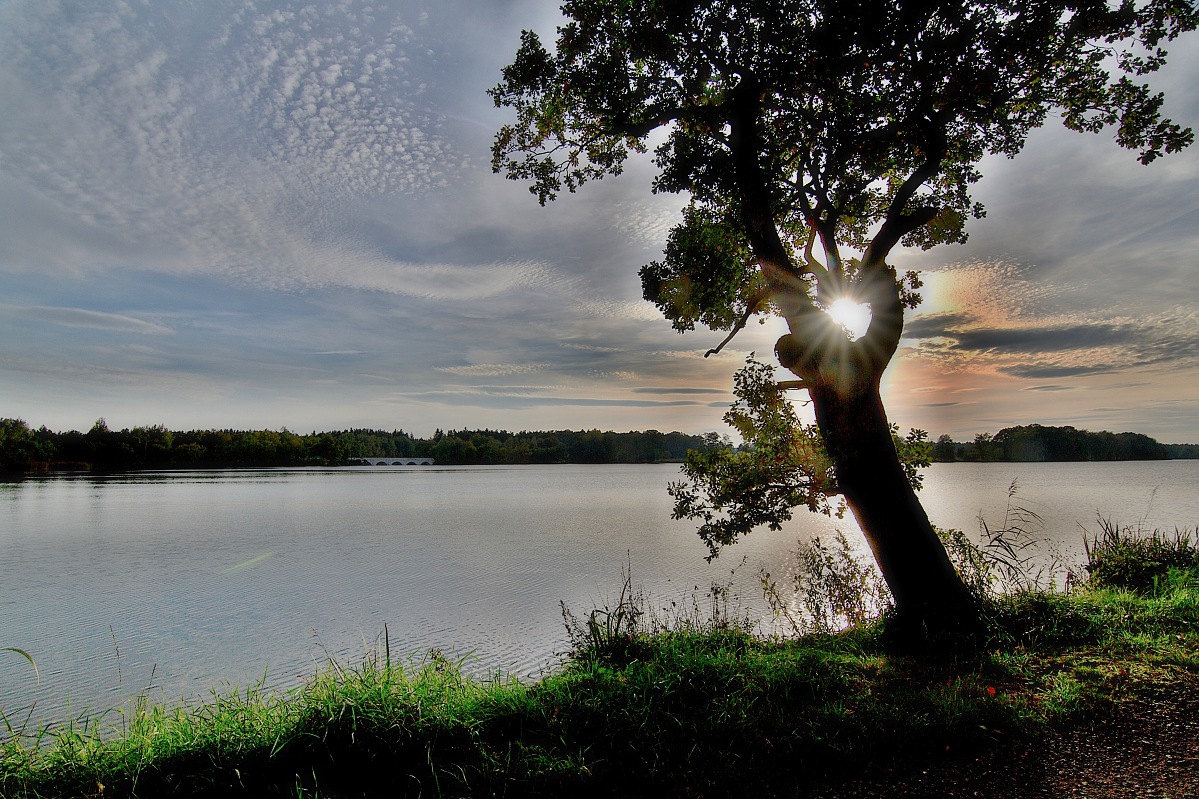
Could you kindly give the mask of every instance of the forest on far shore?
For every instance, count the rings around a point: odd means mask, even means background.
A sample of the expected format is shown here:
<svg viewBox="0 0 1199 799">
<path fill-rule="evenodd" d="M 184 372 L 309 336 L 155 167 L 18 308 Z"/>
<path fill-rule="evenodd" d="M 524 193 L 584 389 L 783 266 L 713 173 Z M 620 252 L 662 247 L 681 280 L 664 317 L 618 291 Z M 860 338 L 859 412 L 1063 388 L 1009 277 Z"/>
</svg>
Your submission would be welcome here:
<svg viewBox="0 0 1199 799">
<path fill-rule="evenodd" d="M 1148 436 L 1136 433 L 1091 432 L 1068 426 L 1047 426 L 1033 424 L 1004 428 L 995 434 L 979 433 L 969 442 L 957 442 L 947 435 L 941 436 L 933 445 L 933 461 L 938 462 L 983 462 L 992 461 L 1015 462 L 1059 462 L 1194 459 L 1199 458 L 1199 444 L 1163 444 Z"/>
<path fill-rule="evenodd" d="M 286 430 L 207 430 L 173 431 L 161 425 L 111 430 L 101 418 L 87 431 L 53 432 L 44 427 L 34 430 L 20 419 L 0 419 L 0 471 L 33 472 L 53 470 L 85 470 L 112 472 L 157 469 L 349 465 L 362 458 L 431 457 L 437 464 L 646 463 L 683 460 L 688 450 L 714 446 L 731 446 L 731 441 L 716 434 L 698 435 L 661 431 L 603 432 L 598 430 L 531 432 L 483 430 L 436 431 L 431 438 L 419 438 L 402 430 L 390 431 L 363 429 L 301 434 Z"/>
<path fill-rule="evenodd" d="M 32 429 L 21 419 L 0 418 L 0 472 L 17 473 L 75 470 L 103 472 L 172 469 L 349 465 L 366 458 L 432 458 L 438 465 L 648 463 L 682 461 L 688 451 L 735 446 L 729 437 L 713 433 L 698 435 L 653 430 L 622 432 L 591 430 L 526 431 L 468 430 L 436 431 L 432 437 L 422 439 L 402 430 L 357 429 L 299 434 L 286 430 L 207 430 L 173 431 L 161 425 L 111 430 L 101 417 L 87 432 Z M 993 435 L 981 433 L 968 442 L 957 442 L 947 435 L 928 443 L 928 459 L 936 462 L 979 461 L 1091 461 L 1199 459 L 1199 444 L 1163 444 L 1143 434 L 1091 432 L 1069 427 L 1028 425 L 1006 428 Z"/>
</svg>

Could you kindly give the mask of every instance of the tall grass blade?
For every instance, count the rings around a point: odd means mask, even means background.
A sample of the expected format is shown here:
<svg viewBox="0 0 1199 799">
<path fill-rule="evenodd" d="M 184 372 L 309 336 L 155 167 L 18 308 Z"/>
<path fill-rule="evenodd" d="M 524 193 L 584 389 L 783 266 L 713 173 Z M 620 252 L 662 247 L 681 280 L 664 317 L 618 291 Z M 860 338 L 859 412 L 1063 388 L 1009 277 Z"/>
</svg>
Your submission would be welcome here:
<svg viewBox="0 0 1199 799">
<path fill-rule="evenodd" d="M 25 658 L 33 668 L 37 682 L 40 686 L 40 674 L 36 663 L 34 659 L 29 653 L 22 649 L 15 647 L 5 647 L 0 649 L 0 651 L 6 651 L 15 653 Z"/>
</svg>

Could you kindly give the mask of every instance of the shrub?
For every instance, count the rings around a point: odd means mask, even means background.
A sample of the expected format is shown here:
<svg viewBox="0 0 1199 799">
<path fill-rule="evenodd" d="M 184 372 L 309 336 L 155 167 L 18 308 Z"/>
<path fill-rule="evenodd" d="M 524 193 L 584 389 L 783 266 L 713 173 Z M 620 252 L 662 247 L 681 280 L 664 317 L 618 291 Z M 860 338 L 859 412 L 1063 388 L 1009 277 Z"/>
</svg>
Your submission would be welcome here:
<svg viewBox="0 0 1199 799">
<path fill-rule="evenodd" d="M 796 635 L 811 633 L 831 633 L 850 627 L 860 626 L 878 617 L 892 604 L 889 591 L 872 558 L 856 553 L 841 530 L 837 532 L 831 545 L 816 537 L 798 546 L 786 568 L 786 576 L 792 584 L 789 595 L 781 589 L 774 577 L 764 569 L 758 573 L 766 601 L 777 616 L 791 626 Z"/>
</svg>

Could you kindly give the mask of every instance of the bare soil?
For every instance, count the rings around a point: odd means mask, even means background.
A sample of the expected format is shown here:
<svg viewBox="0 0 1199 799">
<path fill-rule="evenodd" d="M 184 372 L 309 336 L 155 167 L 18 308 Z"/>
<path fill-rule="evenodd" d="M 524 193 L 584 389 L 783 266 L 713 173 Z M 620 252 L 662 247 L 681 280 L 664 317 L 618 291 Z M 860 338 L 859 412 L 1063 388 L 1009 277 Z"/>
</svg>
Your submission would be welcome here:
<svg viewBox="0 0 1199 799">
<path fill-rule="evenodd" d="M 965 754 L 949 753 L 932 761 L 899 763 L 862 777 L 820 786 L 813 795 L 832 799 L 856 799 L 890 797 L 901 799 L 1180 799 L 1199 799 L 1199 676 L 1193 674 L 1180 682 L 1142 689 L 1100 716 L 1080 719 L 1030 738 L 1004 740 L 997 736 L 992 746 Z"/>
</svg>

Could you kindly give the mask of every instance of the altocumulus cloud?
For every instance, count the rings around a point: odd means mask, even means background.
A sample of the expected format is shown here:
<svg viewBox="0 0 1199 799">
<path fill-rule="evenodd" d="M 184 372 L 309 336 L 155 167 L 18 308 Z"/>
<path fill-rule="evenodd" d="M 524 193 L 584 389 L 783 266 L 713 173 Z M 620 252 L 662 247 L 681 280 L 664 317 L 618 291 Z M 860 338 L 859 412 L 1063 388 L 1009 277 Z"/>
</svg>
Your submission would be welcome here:
<svg viewBox="0 0 1199 799">
<path fill-rule="evenodd" d="M 49 4 L 17 0 L 4 6 L 0 43 L 9 77 L 2 89 L 7 121 L 0 128 L 7 192 L 37 198 L 46 221 L 80 237 L 53 236 L 41 254 L 9 237 L 29 269 L 64 263 L 79 268 L 79 246 L 88 246 L 87 266 L 134 262 L 141 268 L 173 272 L 201 272 L 241 278 L 263 285 L 379 283 L 377 258 L 328 244 L 344 227 L 341 205 L 388 194 L 425 192 L 445 185 L 466 161 L 446 143 L 423 76 L 413 71 L 413 50 L 421 52 L 419 13 L 351 0 L 334 4 L 258 4 L 244 0 L 217 0 L 203 4 Z M 428 269 L 407 276 L 415 293 L 424 294 L 439 275 Z"/>
</svg>

